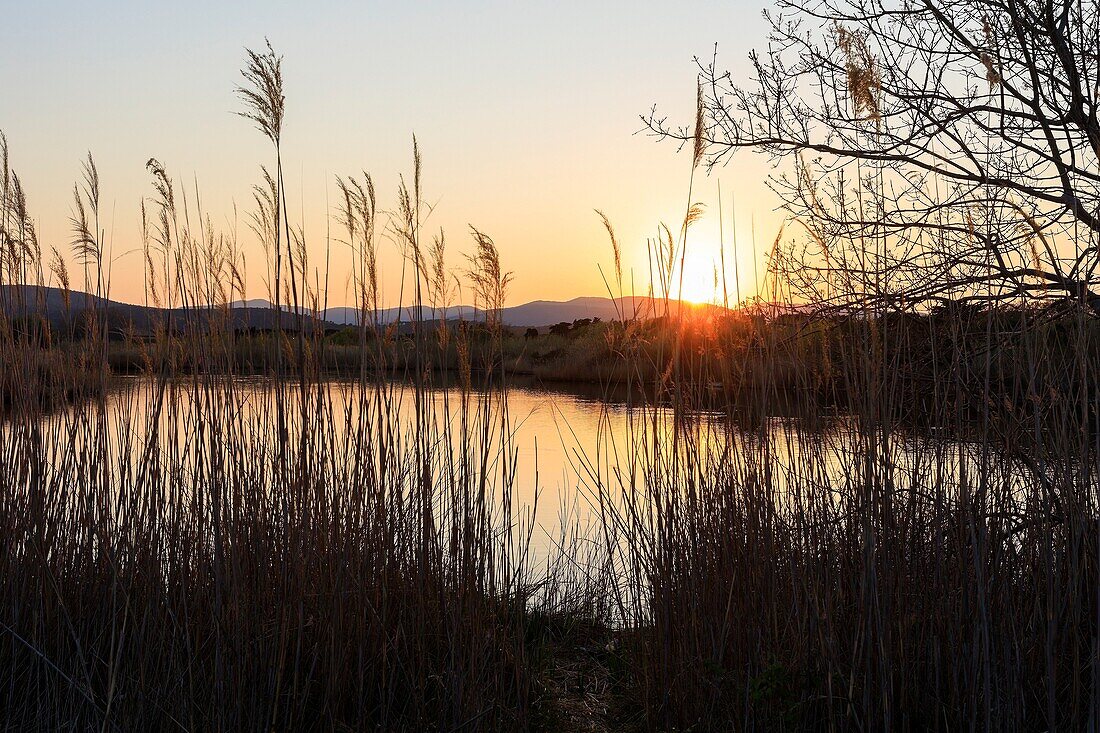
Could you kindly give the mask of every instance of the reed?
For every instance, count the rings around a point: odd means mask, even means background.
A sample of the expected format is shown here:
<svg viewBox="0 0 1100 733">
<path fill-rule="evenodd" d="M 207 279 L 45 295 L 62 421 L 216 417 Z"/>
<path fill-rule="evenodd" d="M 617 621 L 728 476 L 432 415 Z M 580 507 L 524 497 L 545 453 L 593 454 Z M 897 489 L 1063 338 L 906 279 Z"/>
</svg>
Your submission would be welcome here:
<svg viewBox="0 0 1100 733">
<path fill-rule="evenodd" d="M 637 404 L 627 440 L 607 438 L 610 457 L 595 466 L 586 487 L 601 507 L 609 552 L 622 576 L 615 602 L 623 617 L 626 668 L 619 681 L 642 706 L 622 708 L 620 724 L 652 730 L 811 729 L 1087 729 L 1096 724 L 1100 546 L 1096 437 L 1098 428 L 1096 322 L 1083 304 L 1041 305 L 1015 303 L 916 315 L 869 309 L 843 318 L 804 319 L 799 339 L 788 339 L 775 317 L 758 335 L 755 360 L 722 359 L 680 360 L 689 382 L 733 385 L 738 397 L 700 419 L 691 403 Z M 825 349 L 805 345 L 816 324 L 824 327 Z M 754 363 L 767 367 L 744 382 Z M 778 272 L 779 282 L 793 281 L 795 274 Z M 785 403 L 783 394 L 812 397 Z"/>
<path fill-rule="evenodd" d="M 238 355 L 245 338 L 231 327 L 229 303 L 242 296 L 242 261 L 234 238 L 211 231 L 197 193 L 189 198 L 159 162 L 151 160 L 153 194 L 144 205 L 146 286 L 150 301 L 181 314 L 156 325 L 153 337 L 129 342 L 127 360 L 147 375 L 127 389 L 108 391 L 109 355 L 105 310 L 95 301 L 79 312 L 87 327 L 66 342 L 69 354 L 13 325 L 18 303 L 5 303 L 1 344 L 5 401 L 0 442 L 0 725 L 9 730 L 270 730 L 274 729 L 497 730 L 529 726 L 533 685 L 528 616 L 535 603 L 524 517 L 512 498 L 515 459 L 499 380 L 465 380 L 457 391 L 437 393 L 431 366 L 439 355 L 422 343 L 415 378 L 407 387 L 385 376 L 387 354 L 361 338 L 357 363 L 377 367 L 337 386 L 321 379 L 321 335 L 278 326 L 264 347 L 264 380 L 245 380 Z M 255 229 L 271 255 L 273 297 L 299 314 L 319 306 L 308 281 L 304 239 L 286 218 L 280 139 L 283 105 L 279 56 L 269 49 L 249 55 L 244 87 L 245 113 L 275 145 L 276 166 L 257 189 Z M 16 176 L 9 174 L 5 148 L 2 200 L 5 286 L 48 283 Z M 96 296 L 108 296 L 110 279 L 98 223 L 99 180 L 90 156 L 75 198 L 75 251 Z M 348 234 L 358 252 L 356 289 L 364 312 L 376 305 L 373 185 L 348 187 Z M 493 241 L 479 233 L 473 281 L 502 299 L 507 282 Z M 58 412 L 45 412 L 42 395 L 82 390 Z M 421 208 L 419 154 L 414 189 L 400 192 L 410 212 Z M 201 338 L 176 322 L 202 322 Z M 103 381 L 95 391 L 83 389 L 90 373 Z M 7 297 L 22 298 L 23 288 L 4 288 Z"/>
<path fill-rule="evenodd" d="M 1029 302 L 913 313 L 862 300 L 849 313 L 821 315 L 791 295 L 797 278 L 776 237 L 767 260 L 770 290 L 754 308 L 689 310 L 676 302 L 693 224 L 703 213 L 689 195 L 680 232 L 663 225 L 650 246 L 658 318 L 622 317 L 575 333 L 520 340 L 499 322 L 512 278 L 492 237 L 472 229 L 472 254 L 457 271 L 446 264 L 451 242 L 428 229 L 419 144 L 391 217 L 383 212 L 369 174 L 339 178 L 341 242 L 354 254 L 350 280 L 360 324 L 338 342 L 304 324 L 323 307 L 326 290 L 308 276 L 311 247 L 287 215 L 281 141 L 286 110 L 280 58 L 269 47 L 246 58 L 243 112 L 272 143 L 274 158 L 255 189 L 253 232 L 264 246 L 270 299 L 287 311 L 263 337 L 234 329 L 230 303 L 244 297 L 244 262 L 236 237 L 212 230 L 198 194 L 178 187 L 166 167 L 152 159 L 142 249 L 148 302 L 179 313 L 119 346 L 104 300 L 71 292 L 74 276 L 96 297 L 110 296 L 111 271 L 98 218 L 101 183 L 90 156 L 74 195 L 75 274 L 38 244 L 24 192 L 1 145 L 0 258 L 0 725 L 6 729 L 363 730 L 487 730 L 1086 729 L 1097 722 L 1100 561 L 1098 478 L 1100 331 L 1090 310 L 1068 300 L 1055 309 Z M 594 453 L 576 453 L 577 491 L 596 517 L 590 533 L 564 520 L 546 558 L 532 550 L 535 507 L 521 506 L 508 381 L 516 373 L 597 379 L 627 422 L 623 432 L 604 427 Z M 371 319 L 380 307 L 378 237 L 394 234 L 409 266 L 413 306 L 451 307 L 455 272 L 470 283 L 486 322 L 456 326 L 415 318 L 407 334 Z M 35 319 L 37 285 L 59 285 L 73 316 L 60 331 Z M 614 288 L 622 295 L 622 245 L 601 213 L 615 259 Z M 698 116 L 691 185 L 708 133 Z M 125 389 L 110 389 L 113 370 L 141 372 Z"/>
</svg>

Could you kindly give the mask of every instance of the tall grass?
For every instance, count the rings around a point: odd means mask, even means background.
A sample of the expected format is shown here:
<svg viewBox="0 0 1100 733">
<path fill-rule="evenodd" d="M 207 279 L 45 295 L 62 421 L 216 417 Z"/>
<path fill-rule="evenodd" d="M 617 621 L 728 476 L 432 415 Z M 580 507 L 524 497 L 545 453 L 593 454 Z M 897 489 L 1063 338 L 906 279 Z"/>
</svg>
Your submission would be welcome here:
<svg viewBox="0 0 1100 733">
<path fill-rule="evenodd" d="M 1081 729 L 1097 726 L 1100 566 L 1098 487 L 1098 337 L 1093 317 L 1070 302 L 1058 313 L 1026 303 L 920 314 L 867 310 L 822 320 L 784 315 L 796 273 L 785 270 L 777 238 L 768 261 L 771 291 L 753 311 L 701 316 L 676 305 L 693 224 L 702 214 L 689 191 L 682 225 L 661 227 L 650 249 L 659 320 L 627 317 L 548 344 L 561 360 L 550 367 L 505 333 L 499 320 L 511 278 L 491 237 L 473 229 L 473 252 L 461 270 L 487 319 L 475 330 L 414 318 L 411 339 L 374 320 L 380 305 L 378 238 L 386 231 L 398 241 L 410 274 L 412 311 L 454 305 L 446 237 L 429 230 L 419 145 L 391 215 L 383 213 L 370 175 L 338 178 L 340 239 L 354 255 L 351 277 L 360 330 L 334 384 L 326 380 L 333 352 L 308 317 L 324 308 L 327 289 L 309 275 L 312 246 L 287 217 L 281 138 L 285 110 L 280 59 L 271 49 L 248 55 L 241 95 L 247 116 L 273 144 L 274 161 L 255 190 L 253 231 L 265 249 L 269 297 L 290 314 L 260 346 L 232 327 L 230 303 L 244 296 L 244 262 L 237 239 L 210 228 L 198 192 L 183 191 L 160 162 L 149 161 L 153 195 L 143 204 L 145 284 L 149 304 L 183 311 L 126 347 L 146 376 L 126 390 L 108 391 L 112 353 L 102 300 L 74 304 L 80 339 L 26 320 L 36 288 L 5 288 L 0 347 L 3 418 L 0 427 L 0 720 L 6 729 L 429 730 L 603 729 L 639 730 L 822 729 Z M 509 373 L 540 368 L 625 383 L 625 429 L 602 432 L 596 451 L 577 454 L 578 493 L 593 502 L 593 536 L 563 525 L 555 543 L 562 554 L 544 567 L 531 553 L 532 509 L 517 502 L 518 458 L 506 393 Z M 5 146 L 0 196 L 0 285 L 55 284 L 76 298 L 64 258 L 40 248 Z M 98 220 L 101 182 L 90 157 L 74 197 L 74 249 L 85 291 L 108 297 L 112 275 Z M 604 216 L 615 259 L 614 288 L 623 296 L 622 247 Z M 239 355 L 256 347 L 266 374 L 254 379 Z M 696 134 L 692 173 L 703 152 Z"/>
<path fill-rule="evenodd" d="M 609 549 L 622 573 L 618 603 L 624 618 L 628 684 L 642 704 L 622 720 L 652 730 L 806 729 L 1079 730 L 1096 727 L 1100 657 L 1100 530 L 1096 323 L 1085 307 L 1071 302 L 1054 309 L 1019 302 L 924 315 L 868 311 L 820 322 L 830 331 L 825 349 L 795 348 L 773 320 L 756 345 L 766 369 L 744 382 L 754 360 L 681 360 L 679 382 L 724 384 L 739 397 L 702 427 L 690 422 L 691 402 L 675 398 L 669 423 L 655 406 L 641 406 L 606 471 L 596 465 L 586 488 L 599 500 Z M 801 359 L 794 370 L 780 368 L 793 353 Z M 819 397 L 824 383 L 832 396 L 827 409 Z M 810 399 L 782 401 L 791 392 Z"/>
<path fill-rule="evenodd" d="M 149 161 L 154 193 L 144 205 L 147 300 L 158 306 L 180 308 L 203 325 L 201 338 L 166 318 L 152 338 L 137 343 L 150 376 L 124 392 L 99 391 L 52 414 L 42 412 L 40 393 L 69 389 L 88 371 L 109 377 L 100 308 L 80 309 L 90 326 L 72 345 L 72 368 L 42 369 L 47 385 L 35 390 L 33 362 L 58 356 L 51 346 L 20 332 L 6 315 L 0 339 L 5 380 L 13 380 L 0 429 L 0 718 L 8 730 L 233 730 L 316 729 L 499 730 L 530 725 L 533 684 L 527 623 L 533 591 L 524 517 L 512 498 L 515 462 L 500 380 L 465 379 L 438 401 L 426 347 L 410 388 L 372 375 L 386 373 L 373 341 L 361 339 L 359 364 L 379 366 L 338 389 L 319 379 L 319 334 L 303 327 L 306 311 L 320 307 L 308 277 L 304 237 L 286 218 L 280 135 L 283 104 L 279 58 L 269 50 L 250 54 L 242 93 L 247 113 L 275 146 L 275 170 L 257 188 L 255 230 L 271 256 L 271 298 L 298 314 L 297 328 L 278 326 L 274 367 L 261 383 L 241 379 L 228 303 L 243 296 L 243 264 L 236 241 L 209 228 L 197 194 L 188 197 L 158 161 Z M 9 175 L 5 148 L 3 182 L 4 284 L 69 284 L 42 264 L 17 178 Z M 74 250 L 94 294 L 108 296 L 110 272 L 98 232 L 99 181 L 90 158 L 76 196 Z M 375 196 L 369 181 L 348 187 L 346 226 L 358 255 L 355 284 L 364 313 L 376 305 Z M 479 234 L 472 277 L 492 298 L 503 299 L 508 282 L 491 239 Z M 420 161 L 416 155 L 416 187 L 399 192 L 407 212 L 421 210 Z M 414 212 L 406 245 L 419 252 L 419 234 Z"/>
</svg>

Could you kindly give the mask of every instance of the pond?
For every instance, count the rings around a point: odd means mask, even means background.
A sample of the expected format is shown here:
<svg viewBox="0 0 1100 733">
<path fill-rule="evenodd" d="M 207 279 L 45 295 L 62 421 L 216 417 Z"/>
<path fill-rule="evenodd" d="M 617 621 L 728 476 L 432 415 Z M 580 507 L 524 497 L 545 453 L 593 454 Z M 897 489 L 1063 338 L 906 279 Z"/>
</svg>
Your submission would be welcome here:
<svg viewBox="0 0 1100 733">
<path fill-rule="evenodd" d="M 592 385 L 514 383 L 502 391 L 468 392 L 447 385 L 416 389 L 408 383 L 329 380 L 308 387 L 306 400 L 298 400 L 299 388 L 259 378 L 206 378 L 193 381 L 120 378 L 102 402 L 86 402 L 31 422 L 5 423 L 0 429 L 10 458 L 23 449 L 38 451 L 51 470 L 47 480 L 55 487 L 101 486 L 113 495 L 157 482 L 166 495 L 207 492 L 221 484 L 271 485 L 281 446 L 290 446 L 317 466 L 311 475 L 336 493 L 361 484 L 366 473 L 388 470 L 399 490 L 408 490 L 424 463 L 442 484 L 468 485 L 472 476 L 497 497 L 507 496 L 511 522 L 530 534 L 537 556 L 599 527 L 602 509 L 645 506 L 654 490 L 689 490 L 721 483 L 734 490 L 764 490 L 782 505 L 813 494 L 841 497 L 871 482 L 895 490 L 948 495 L 979 474 L 988 484 L 1014 487 L 1019 481 L 1019 467 L 992 454 L 988 447 L 898 433 L 887 436 L 858 430 L 852 418 L 834 415 L 812 421 L 772 415 L 744 425 L 732 414 L 714 411 L 678 413 L 637 396 Z"/>
</svg>

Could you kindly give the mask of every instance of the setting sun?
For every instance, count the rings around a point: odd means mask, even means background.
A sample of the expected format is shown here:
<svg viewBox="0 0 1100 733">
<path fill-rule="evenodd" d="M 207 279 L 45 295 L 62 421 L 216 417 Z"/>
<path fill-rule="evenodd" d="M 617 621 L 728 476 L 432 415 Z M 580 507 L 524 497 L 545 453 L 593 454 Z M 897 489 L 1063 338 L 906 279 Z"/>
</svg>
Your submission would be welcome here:
<svg viewBox="0 0 1100 733">
<path fill-rule="evenodd" d="M 695 303 L 713 303 L 722 301 L 722 275 L 718 259 L 711 256 L 709 250 L 700 250 L 693 252 L 690 248 L 683 261 L 682 273 L 675 273 L 671 294 L 683 300 Z"/>
</svg>

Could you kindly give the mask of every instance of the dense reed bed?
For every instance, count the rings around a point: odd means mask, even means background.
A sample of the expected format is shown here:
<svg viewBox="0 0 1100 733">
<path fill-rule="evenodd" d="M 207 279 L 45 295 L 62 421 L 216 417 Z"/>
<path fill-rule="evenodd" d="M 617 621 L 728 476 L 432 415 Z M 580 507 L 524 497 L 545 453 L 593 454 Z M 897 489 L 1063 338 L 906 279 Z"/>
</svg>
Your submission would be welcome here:
<svg viewBox="0 0 1100 733">
<path fill-rule="evenodd" d="M 531 683 L 525 648 L 525 608 L 530 593 L 520 538 L 511 535 L 507 447 L 501 444 L 493 396 L 472 397 L 453 407 L 466 419 L 452 426 L 435 410 L 410 424 L 397 420 L 392 390 L 359 389 L 340 413 L 323 388 L 272 388 L 259 404 L 231 381 L 209 380 L 199 383 L 168 381 L 129 394 L 143 409 L 121 408 L 110 421 L 93 403 L 43 423 L 11 420 L 4 427 L 4 669 L 4 719 L 13 728 L 112 728 L 258 729 L 307 727 L 402 728 L 508 727 L 522 722 Z M 280 422 L 275 399 L 288 409 Z"/>
<path fill-rule="evenodd" d="M 234 358 L 239 334 L 228 326 L 228 303 L 241 296 L 240 259 L 233 239 L 187 222 L 207 220 L 158 162 L 151 160 L 152 196 L 144 203 L 146 286 L 150 303 L 203 316 L 204 336 L 185 338 L 168 320 L 139 345 L 148 377 L 127 392 L 110 392 L 106 313 L 85 308 L 80 339 L 66 339 L 65 350 L 5 316 L 0 338 L 6 396 L 0 440 L 0 726 L 7 730 L 289 730 L 293 729 L 494 730 L 531 727 L 535 661 L 529 653 L 528 614 L 536 607 L 522 509 L 512 504 L 514 454 L 501 387 L 464 371 L 443 401 L 433 399 L 434 373 L 427 361 L 411 374 L 408 389 L 366 373 L 386 371 L 372 342 L 359 340 L 361 373 L 338 399 L 319 377 L 319 335 L 288 327 L 272 336 L 276 347 L 262 388 L 241 378 Z M 308 281 L 307 246 L 285 217 L 279 138 L 283 103 L 279 58 L 269 51 L 250 55 L 242 91 L 246 113 L 273 143 L 276 165 L 257 188 L 254 227 L 269 254 L 271 299 L 298 313 L 318 300 Z M 60 254 L 44 255 L 35 238 L 18 178 L 9 171 L 5 149 L 2 185 L 3 283 L 76 286 Z M 111 272 L 100 232 L 98 174 L 90 157 L 74 197 L 75 252 L 84 274 L 83 289 L 99 298 L 109 295 Z M 344 224 L 361 266 L 353 279 L 364 309 L 376 290 L 374 193 L 369 181 L 349 184 Z M 398 235 L 421 271 L 431 251 L 442 268 L 443 247 L 422 245 L 419 155 L 411 184 L 399 191 Z M 500 309 L 508 282 L 491 239 L 479 233 L 468 273 L 486 310 Z M 41 396 L 64 394 L 89 381 L 101 385 L 68 403 L 46 404 Z M 26 311 L 25 304 L 5 303 L 5 314 Z"/>
<path fill-rule="evenodd" d="M 1036 377 L 1025 408 L 988 399 L 985 415 L 943 397 L 945 408 L 924 415 L 920 429 L 899 418 L 903 379 L 876 350 L 868 348 L 865 371 L 846 375 L 853 383 L 831 419 L 813 402 L 803 403 L 795 418 L 767 418 L 773 393 L 761 388 L 754 421 L 730 415 L 743 429 L 662 435 L 643 419 L 612 462 L 620 465 L 589 486 L 605 505 L 605 522 L 626 573 L 621 600 L 634 635 L 629 637 L 631 678 L 646 706 L 636 719 L 649 729 L 953 729 L 964 727 L 1001 730 L 1084 729 L 1095 723 L 1100 530 L 1097 502 L 1095 390 L 1071 400 L 1059 399 L 1049 378 Z M 1095 365 L 1095 346 L 1082 338 L 1071 363 L 1083 370 Z M 966 377 L 956 373 L 935 383 L 936 390 L 970 393 Z M 1032 352 L 1035 373 L 1050 368 L 1054 353 Z"/>
<path fill-rule="evenodd" d="M 1100 508 L 1097 504 L 1098 358 L 1095 316 L 1071 303 L 1054 314 L 1026 303 L 904 316 L 871 309 L 816 319 L 780 310 L 732 314 L 726 326 L 677 310 L 649 323 L 626 317 L 545 346 L 568 368 L 625 385 L 625 431 L 604 430 L 596 452 L 576 454 L 577 488 L 597 520 L 590 536 L 562 525 L 547 557 L 532 553 L 533 508 L 516 501 L 518 462 L 506 386 L 527 346 L 510 343 L 498 319 L 510 281 L 494 241 L 476 229 L 463 272 L 487 320 L 471 329 L 414 319 L 398 353 L 370 317 L 380 306 L 377 242 L 384 228 L 398 242 L 413 273 L 413 302 L 446 308 L 453 296 L 444 239 L 426 240 L 419 150 L 392 214 L 381 215 L 370 177 L 340 179 L 342 238 L 356 255 L 352 281 L 362 326 L 338 347 L 354 355 L 333 366 L 327 336 L 302 324 L 323 305 L 302 233 L 287 220 L 282 169 L 280 59 L 269 50 L 249 55 L 242 94 L 246 113 L 272 144 L 275 164 L 256 189 L 254 232 L 266 249 L 270 299 L 299 322 L 255 342 L 231 327 L 229 303 L 244 296 L 238 242 L 210 229 L 194 195 L 189 204 L 164 167 L 151 160 L 152 195 L 143 205 L 148 302 L 201 315 L 204 334 L 180 333 L 170 319 L 126 348 L 145 376 L 130 390 L 113 392 L 107 314 L 85 308 L 77 339 L 4 316 L 0 336 L 4 402 L 0 432 L 0 725 L 10 730 L 485 730 L 1084 729 L 1097 723 Z M 1 284 L 53 284 L 75 290 L 62 256 L 42 252 L 5 150 L 0 219 L 4 239 Z M 74 201 L 75 249 L 89 294 L 109 295 L 111 274 L 99 232 L 99 176 L 89 158 Z M 678 241 L 665 227 L 653 275 L 657 296 L 673 298 L 696 209 L 688 207 Z M 258 382 L 239 354 L 262 347 Z M 608 221 L 617 266 L 611 288 L 623 289 L 619 245 Z M 338 392 L 324 378 L 332 368 L 344 379 Z"/>
<path fill-rule="evenodd" d="M 804 729 L 859 730 L 1078 730 L 1096 727 L 1100 666 L 1100 488 L 1097 476 L 1100 400 L 1095 377 L 1100 361 L 1095 316 L 1084 300 L 990 296 L 979 307 L 955 302 L 924 312 L 907 311 L 901 301 L 863 299 L 858 291 L 822 316 L 790 314 L 818 303 L 785 297 L 783 289 L 799 278 L 774 251 L 769 264 L 771 318 L 754 335 L 750 358 L 716 358 L 705 350 L 685 349 L 696 329 L 687 326 L 663 346 L 626 344 L 626 362 L 665 365 L 654 390 L 670 404 L 674 422 L 666 426 L 653 406 L 640 411 L 625 440 L 607 442 L 612 456 L 592 465 L 586 489 L 597 500 L 621 585 L 616 601 L 630 633 L 623 636 L 627 683 L 643 707 L 624 706 L 622 722 L 654 730 Z M 690 419 L 698 407 L 715 408 L 699 384 L 714 385 L 731 398 L 702 428 Z M 674 258 L 669 256 L 660 282 L 675 281 Z M 679 248 L 689 246 L 690 210 L 680 233 Z"/>
</svg>

